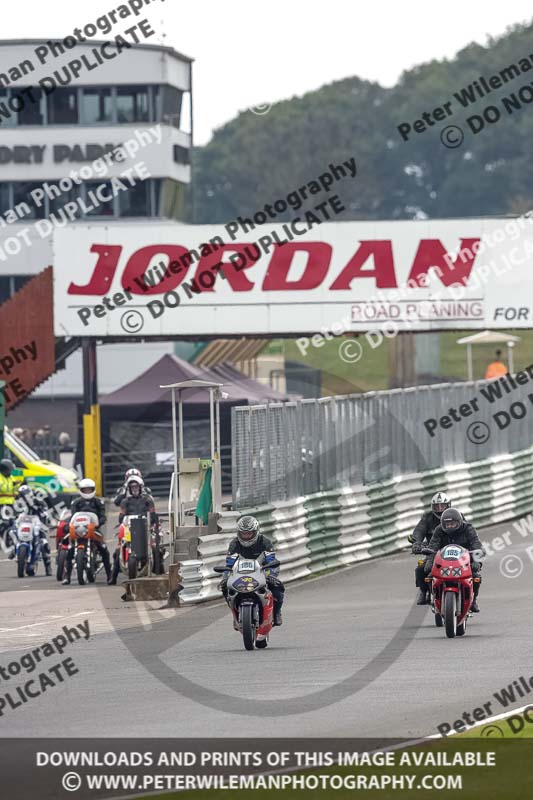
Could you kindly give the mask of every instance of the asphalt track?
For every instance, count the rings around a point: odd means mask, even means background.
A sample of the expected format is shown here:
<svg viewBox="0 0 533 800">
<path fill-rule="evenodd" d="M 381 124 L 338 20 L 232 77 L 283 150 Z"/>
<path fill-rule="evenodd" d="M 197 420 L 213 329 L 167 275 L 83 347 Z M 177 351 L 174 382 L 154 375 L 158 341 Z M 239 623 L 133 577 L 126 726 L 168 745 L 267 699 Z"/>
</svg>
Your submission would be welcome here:
<svg viewBox="0 0 533 800">
<path fill-rule="evenodd" d="M 181 737 L 262 736 L 417 737 L 437 733 L 437 726 L 491 700 L 494 715 L 503 712 L 492 695 L 523 674 L 528 679 L 533 673 L 531 656 L 533 564 L 525 549 L 533 544 L 533 531 L 524 539 L 510 522 L 481 531 L 484 542 L 508 530 L 511 545 L 485 561 L 480 599 L 481 613 L 473 617 L 464 637 L 448 640 L 427 608 L 414 606 L 413 555 L 401 553 L 288 587 L 283 627 L 273 630 L 268 650 L 245 652 L 239 635 L 233 631 L 227 609 L 221 603 L 159 612 L 157 603 L 123 603 L 119 587 L 88 587 L 62 587 L 52 578 L 16 579 L 14 562 L 0 561 L 0 667 L 9 663 L 61 633 L 61 627 L 89 619 L 92 638 L 69 645 L 62 658 L 72 657 L 80 673 L 16 709 L 5 709 L 0 719 L 0 736 L 177 736 Z M 500 561 L 506 557 L 509 572 L 519 572 L 518 554 L 524 569 L 514 578 L 503 576 Z M 0 695 L 22 682 L 19 678 L 0 682 Z M 518 708 L 533 700 L 533 693 L 510 704 Z M 52 656 L 42 665 L 48 667 L 61 659 Z"/>
</svg>

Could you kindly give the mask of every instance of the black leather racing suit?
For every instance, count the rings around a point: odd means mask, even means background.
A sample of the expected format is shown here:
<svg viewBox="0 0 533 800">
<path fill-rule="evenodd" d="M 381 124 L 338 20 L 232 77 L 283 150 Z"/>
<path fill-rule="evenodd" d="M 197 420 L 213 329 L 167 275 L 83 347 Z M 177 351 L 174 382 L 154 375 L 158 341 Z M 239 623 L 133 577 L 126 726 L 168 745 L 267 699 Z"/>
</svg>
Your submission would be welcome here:
<svg viewBox="0 0 533 800">
<path fill-rule="evenodd" d="M 149 522 L 150 527 L 158 528 L 159 524 L 158 516 L 155 510 L 155 503 L 153 498 L 150 493 L 144 491 L 139 495 L 123 495 L 120 502 L 119 525 L 127 515 L 146 515 Z M 120 572 L 120 543 L 113 553 L 113 564 L 111 582 L 115 585 Z M 163 553 L 161 553 L 160 564 L 160 573 L 164 575 Z M 119 495 L 115 499 L 115 503 Z"/>
<path fill-rule="evenodd" d="M 258 559 L 261 554 L 265 552 L 273 553 L 273 547 L 271 541 L 262 534 L 259 534 L 256 541 L 251 545 L 247 547 L 242 544 L 237 537 L 230 541 L 227 552 L 227 557 L 235 554 L 252 559 Z M 267 577 L 267 582 L 273 596 L 274 602 L 274 613 L 280 611 L 283 604 L 285 589 L 284 585 L 275 574 Z M 224 596 L 227 600 L 227 591 L 226 582 L 228 573 L 226 573 L 221 583 L 221 589 Z"/>
<path fill-rule="evenodd" d="M 412 539 L 413 546 L 428 544 L 437 526 L 439 525 L 440 517 L 434 514 L 433 511 L 428 511 L 422 515 L 413 532 Z M 426 591 L 428 586 L 425 582 L 425 578 L 424 565 L 417 565 L 415 572 L 415 584 L 417 588 Z"/>
<path fill-rule="evenodd" d="M 482 556 L 486 553 L 475 529 L 470 523 L 463 521 L 463 523 L 457 531 L 444 531 L 440 524 L 436 528 L 430 541 L 428 547 L 434 551 L 434 554 L 427 556 L 424 568 L 426 574 L 430 574 L 436 552 L 446 546 L 452 544 L 456 544 L 470 551 L 477 551 Z M 474 590 L 474 597 L 478 596 L 481 580 L 481 562 L 472 560 L 471 565 L 472 573 L 473 577 L 479 577 L 480 581 L 473 584 Z"/>
<path fill-rule="evenodd" d="M 79 512 L 93 513 L 97 515 L 98 519 L 98 528 L 103 537 L 101 529 L 106 521 L 105 507 L 103 501 L 97 497 L 91 498 L 77 497 L 71 504 L 70 509 L 72 516 Z M 101 541 L 94 540 L 94 545 L 102 559 L 108 581 L 111 576 L 111 563 L 109 551 L 102 537 Z M 67 580 L 70 580 L 73 565 L 74 549 L 72 547 L 68 549 L 65 568 Z"/>
</svg>

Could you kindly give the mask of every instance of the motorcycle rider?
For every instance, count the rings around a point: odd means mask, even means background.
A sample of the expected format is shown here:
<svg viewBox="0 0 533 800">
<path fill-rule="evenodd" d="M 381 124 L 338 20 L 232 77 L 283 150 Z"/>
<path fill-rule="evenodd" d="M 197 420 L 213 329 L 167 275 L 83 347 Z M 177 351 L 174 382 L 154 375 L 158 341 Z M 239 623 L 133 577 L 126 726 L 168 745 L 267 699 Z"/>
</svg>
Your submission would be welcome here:
<svg viewBox="0 0 533 800">
<path fill-rule="evenodd" d="M 51 522 L 51 515 L 48 504 L 44 498 L 37 495 L 29 485 L 23 484 L 19 490 L 15 501 L 14 508 L 19 514 L 26 514 L 37 517 L 43 525 L 39 529 L 39 536 L 41 540 L 41 550 L 47 577 L 52 575 L 50 546 L 47 537 L 47 529 Z M 15 557 L 15 547 L 13 547 L 9 555 L 10 560 Z"/>
<path fill-rule="evenodd" d="M 80 480 L 78 484 L 79 496 L 71 504 L 70 509 L 72 516 L 79 512 L 94 513 L 98 518 L 98 528 L 102 527 L 106 521 L 105 506 L 101 499 L 96 497 L 96 483 L 91 479 L 84 478 Z M 100 530 L 98 532 L 101 537 L 100 541 L 95 539 L 94 544 L 102 559 L 108 582 L 111 576 L 111 570 L 110 555 L 102 534 Z M 62 583 L 66 585 L 70 584 L 72 570 L 73 566 L 74 548 L 70 547 L 68 551 L 65 566 L 66 576 Z"/>
<path fill-rule="evenodd" d="M 232 556 L 236 554 L 256 560 L 262 553 L 267 553 L 266 561 L 276 559 L 271 541 L 260 532 L 259 520 L 250 515 L 244 515 L 237 521 L 237 535 L 229 544 L 226 557 L 226 564 L 228 568 L 218 586 L 227 601 L 227 583 L 230 570 L 234 562 Z M 272 593 L 274 601 L 274 626 L 282 625 L 281 609 L 284 601 L 284 586 L 277 576 L 277 569 L 265 570 L 267 583 Z"/>
<path fill-rule="evenodd" d="M 120 503 L 119 524 L 121 524 L 125 516 L 134 515 L 146 515 L 149 520 L 150 528 L 157 528 L 159 523 L 157 512 L 155 510 L 155 503 L 153 497 L 146 489 L 142 478 L 140 475 L 132 474 L 127 478 L 125 486 L 125 494 Z M 112 574 L 108 581 L 109 585 L 116 585 L 117 580 L 120 570 L 120 543 L 113 555 L 113 565 Z"/>
<path fill-rule="evenodd" d="M 440 491 L 432 496 L 430 511 L 424 513 L 415 528 L 412 534 L 408 537 L 408 541 L 412 543 L 412 554 L 420 554 L 423 545 L 429 543 L 434 532 L 440 521 L 443 511 L 451 507 L 451 502 L 448 496 L 444 492 Z M 424 565 L 417 565 L 415 572 L 415 584 L 418 590 L 417 597 L 417 605 L 426 605 L 429 601 L 429 590 L 428 585 L 425 581 Z"/>
<path fill-rule="evenodd" d="M 141 471 L 135 468 L 131 468 L 126 471 L 124 478 L 124 482 L 116 494 L 113 502 L 115 506 L 120 507 L 122 502 L 125 498 L 127 494 L 128 480 L 130 477 L 134 476 L 138 477 L 142 479 L 142 475 Z M 146 493 L 151 495 L 151 491 L 146 487 L 143 488 Z"/>
<path fill-rule="evenodd" d="M 10 552 L 4 540 L 5 540 L 7 531 L 12 528 L 14 519 L 14 513 L 13 506 L 15 501 L 16 493 L 14 482 L 12 475 L 15 468 L 13 462 L 9 459 L 2 459 L 0 462 L 0 543 L 4 551 L 8 553 Z"/>
<path fill-rule="evenodd" d="M 483 546 L 474 527 L 464 519 L 463 515 L 457 509 L 450 507 L 443 512 L 441 519 L 432 536 L 428 546 L 434 553 L 427 556 L 424 568 L 426 575 L 430 574 L 436 552 L 449 544 L 456 544 L 470 551 L 477 551 L 477 559 L 471 554 L 471 565 L 473 578 L 479 578 L 479 581 L 473 583 L 473 599 L 471 611 L 476 612 L 480 610 L 477 601 L 481 579 L 481 559 L 485 553 Z"/>
</svg>

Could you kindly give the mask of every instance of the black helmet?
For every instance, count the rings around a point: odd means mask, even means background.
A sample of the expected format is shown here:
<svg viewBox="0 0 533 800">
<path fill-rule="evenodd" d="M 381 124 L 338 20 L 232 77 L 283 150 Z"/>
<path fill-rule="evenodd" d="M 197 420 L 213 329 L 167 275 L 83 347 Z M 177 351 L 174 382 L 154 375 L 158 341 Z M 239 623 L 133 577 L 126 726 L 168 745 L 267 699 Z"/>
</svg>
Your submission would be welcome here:
<svg viewBox="0 0 533 800">
<path fill-rule="evenodd" d="M 15 468 L 15 466 L 11 460 L 7 459 L 2 459 L 0 462 L 0 472 L 8 478 L 12 473 Z"/>
<path fill-rule="evenodd" d="M 451 502 L 448 496 L 443 491 L 439 491 L 432 497 L 431 504 L 431 509 L 434 515 L 440 520 L 443 511 L 451 507 Z"/>
<path fill-rule="evenodd" d="M 443 531 L 449 534 L 453 534 L 459 531 L 463 525 L 463 518 L 461 512 L 454 508 L 448 508 L 443 513 L 441 517 L 440 524 Z"/>
<path fill-rule="evenodd" d="M 237 537 L 239 541 L 244 547 L 248 547 L 254 544 L 257 540 L 259 533 L 259 523 L 257 519 L 250 515 L 245 515 L 238 520 L 237 525 Z"/>
</svg>

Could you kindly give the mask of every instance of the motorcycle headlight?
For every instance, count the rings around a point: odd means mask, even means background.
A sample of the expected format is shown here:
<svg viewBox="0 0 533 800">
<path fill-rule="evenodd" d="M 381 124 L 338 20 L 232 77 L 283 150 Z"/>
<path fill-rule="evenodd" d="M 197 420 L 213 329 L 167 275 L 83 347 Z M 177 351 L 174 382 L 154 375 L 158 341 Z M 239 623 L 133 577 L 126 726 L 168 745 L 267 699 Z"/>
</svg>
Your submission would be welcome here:
<svg viewBox="0 0 533 800">
<path fill-rule="evenodd" d="M 444 567 L 442 568 L 441 569 L 441 576 L 450 576 L 451 572 L 451 569 L 448 567 Z"/>
<path fill-rule="evenodd" d="M 259 582 L 252 578 L 248 576 L 237 579 L 233 584 L 233 588 L 237 590 L 242 592 L 247 591 L 253 591 L 259 586 Z"/>
<path fill-rule="evenodd" d="M 460 567 L 454 567 L 452 571 L 452 575 L 456 577 L 460 577 L 462 573 L 462 568 Z"/>
</svg>

